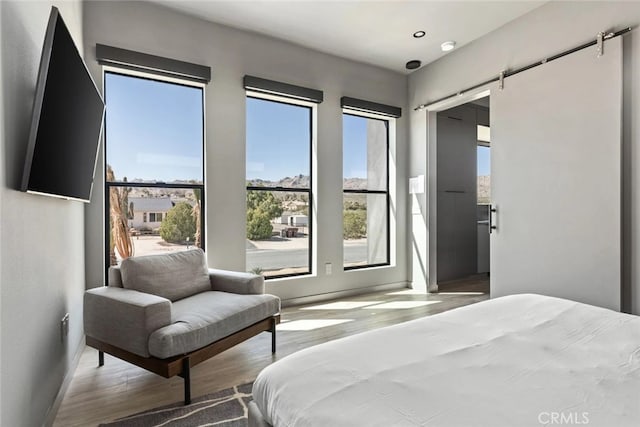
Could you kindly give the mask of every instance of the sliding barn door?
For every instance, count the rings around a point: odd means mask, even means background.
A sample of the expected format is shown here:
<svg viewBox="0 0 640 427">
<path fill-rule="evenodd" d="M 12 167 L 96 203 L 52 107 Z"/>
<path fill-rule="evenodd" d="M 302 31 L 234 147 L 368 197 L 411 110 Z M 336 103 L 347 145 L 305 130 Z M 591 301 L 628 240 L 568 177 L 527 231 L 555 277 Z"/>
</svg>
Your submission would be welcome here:
<svg viewBox="0 0 640 427">
<path fill-rule="evenodd" d="M 491 91 L 491 173 L 492 201 L 496 210 L 493 223 L 496 227 L 491 236 L 491 297 L 520 293 L 535 293 L 566 298 L 620 311 L 621 264 L 621 123 L 622 101 L 622 52 L 621 37 L 605 42 L 604 56 L 597 58 L 595 46 L 505 79 L 503 91 L 494 86 Z"/>
</svg>

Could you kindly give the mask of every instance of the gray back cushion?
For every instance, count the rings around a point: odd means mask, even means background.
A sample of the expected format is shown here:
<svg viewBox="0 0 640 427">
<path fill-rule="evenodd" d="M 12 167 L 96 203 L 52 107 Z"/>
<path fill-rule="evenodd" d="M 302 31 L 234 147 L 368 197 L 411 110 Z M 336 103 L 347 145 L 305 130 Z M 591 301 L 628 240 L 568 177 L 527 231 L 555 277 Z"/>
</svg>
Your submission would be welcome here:
<svg viewBox="0 0 640 427">
<path fill-rule="evenodd" d="M 175 301 L 199 293 L 211 290 L 211 286 L 204 252 L 200 249 L 177 252 L 167 254 L 135 257 L 128 258 L 122 261 L 120 268 L 123 287 L 129 289 L 156 295 Z"/>
<path fill-rule="evenodd" d="M 116 266 L 111 266 L 108 270 L 108 286 L 121 288 L 123 287 L 122 282 L 122 278 L 120 270 L 120 267 Z"/>
</svg>

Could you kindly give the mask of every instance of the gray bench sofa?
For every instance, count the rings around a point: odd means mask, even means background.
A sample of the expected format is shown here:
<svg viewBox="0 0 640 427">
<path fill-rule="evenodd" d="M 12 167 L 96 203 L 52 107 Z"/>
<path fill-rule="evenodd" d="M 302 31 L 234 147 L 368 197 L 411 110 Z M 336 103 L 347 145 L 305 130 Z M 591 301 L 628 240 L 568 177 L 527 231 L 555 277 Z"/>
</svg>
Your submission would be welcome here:
<svg viewBox="0 0 640 427">
<path fill-rule="evenodd" d="M 280 320 L 280 301 L 278 297 L 264 293 L 264 277 L 254 274 L 212 269 L 208 269 L 204 252 L 199 249 L 159 255 L 134 257 L 123 260 L 120 267 L 110 267 L 108 286 L 86 290 L 84 298 L 84 326 L 87 345 L 99 350 L 99 366 L 103 365 L 105 352 L 167 378 L 178 375 L 184 378 L 184 404 L 190 404 L 190 368 L 235 345 L 264 331 L 272 332 L 272 352 L 275 353 L 276 325 Z"/>
</svg>

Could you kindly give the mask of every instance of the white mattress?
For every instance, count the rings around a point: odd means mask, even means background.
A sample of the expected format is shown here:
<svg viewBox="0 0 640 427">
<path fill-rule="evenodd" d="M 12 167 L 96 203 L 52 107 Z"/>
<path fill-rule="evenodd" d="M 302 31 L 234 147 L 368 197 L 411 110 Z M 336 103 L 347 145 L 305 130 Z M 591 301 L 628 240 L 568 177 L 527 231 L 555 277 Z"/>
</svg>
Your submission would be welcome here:
<svg viewBox="0 0 640 427">
<path fill-rule="evenodd" d="M 515 295 L 486 301 L 436 315 L 322 344 L 293 354 L 264 369 L 253 384 L 253 397 L 265 419 L 275 427 L 286 426 L 476 426 L 507 427 L 563 424 L 613 427 L 640 426 L 640 318 L 570 301 L 536 295 Z"/>
</svg>

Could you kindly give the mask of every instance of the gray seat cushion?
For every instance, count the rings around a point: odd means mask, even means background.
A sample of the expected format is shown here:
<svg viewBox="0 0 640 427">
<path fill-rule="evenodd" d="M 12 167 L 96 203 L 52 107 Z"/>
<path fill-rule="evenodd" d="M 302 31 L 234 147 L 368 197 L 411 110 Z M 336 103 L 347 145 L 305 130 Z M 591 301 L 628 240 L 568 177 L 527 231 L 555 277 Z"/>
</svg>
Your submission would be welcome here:
<svg viewBox="0 0 640 427">
<path fill-rule="evenodd" d="M 280 312 L 280 298 L 269 294 L 245 295 L 215 291 L 207 291 L 172 303 L 172 324 L 159 329 L 151 334 L 149 341 L 149 353 L 158 358 L 166 358 L 187 353 L 203 347 L 264 319 Z"/>
<path fill-rule="evenodd" d="M 166 298 L 172 301 L 176 301 L 212 289 L 204 252 L 200 249 L 163 254 L 128 258 L 122 261 L 120 268 L 123 287 L 141 292 L 152 294 Z"/>
</svg>

